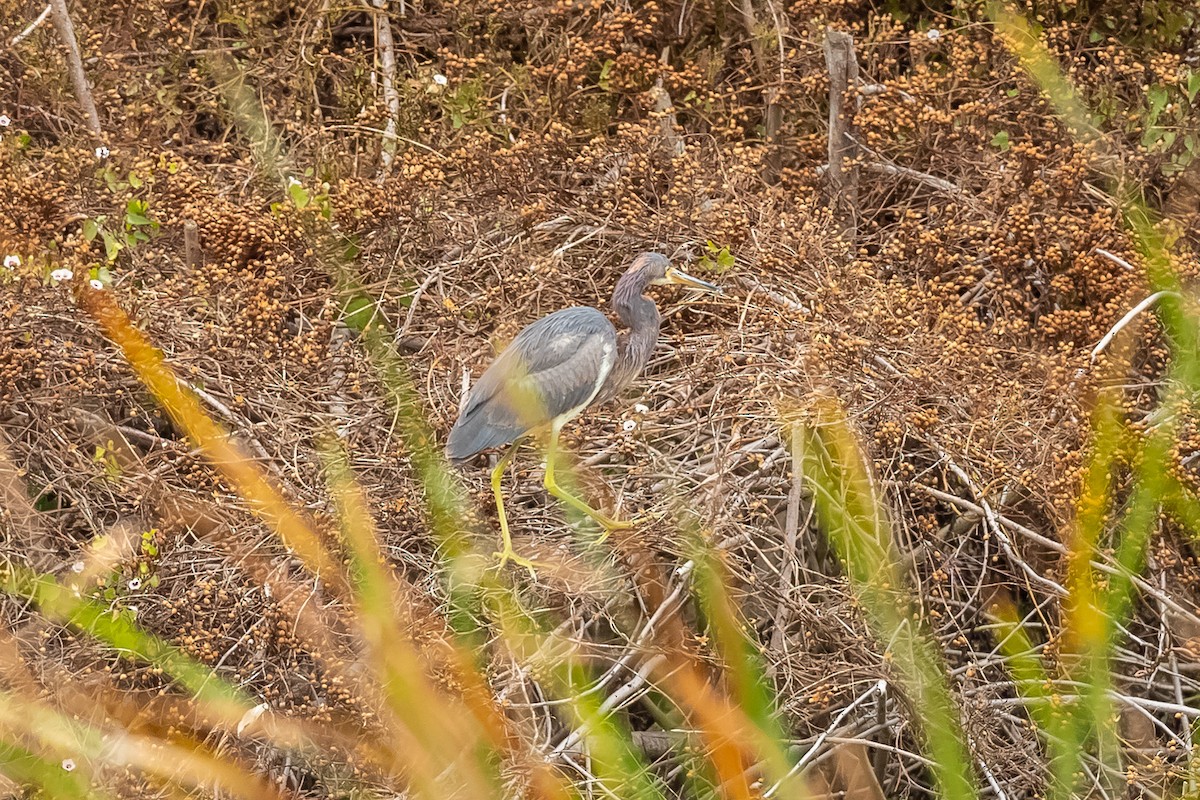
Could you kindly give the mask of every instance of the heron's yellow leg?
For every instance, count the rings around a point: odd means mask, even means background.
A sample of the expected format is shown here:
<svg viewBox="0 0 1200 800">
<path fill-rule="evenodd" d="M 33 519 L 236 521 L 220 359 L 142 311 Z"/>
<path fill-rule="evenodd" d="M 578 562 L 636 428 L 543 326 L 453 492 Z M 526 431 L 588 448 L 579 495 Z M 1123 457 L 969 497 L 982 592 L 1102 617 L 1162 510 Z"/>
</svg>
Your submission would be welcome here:
<svg viewBox="0 0 1200 800">
<path fill-rule="evenodd" d="M 514 444 L 491 471 L 491 484 L 497 509 L 502 538 L 502 550 L 493 554 L 500 559 L 498 565 L 501 569 L 509 560 L 529 570 L 531 576 L 536 577 L 535 568 L 536 562 L 518 555 L 513 548 L 501 488 L 501 482 L 504 472 L 511 461 L 518 446 Z"/>
<path fill-rule="evenodd" d="M 551 433 L 547 450 L 546 466 L 544 481 L 545 488 L 555 497 L 596 521 L 605 530 L 595 543 L 602 543 L 613 530 L 626 529 L 634 527 L 633 522 L 616 520 L 594 509 L 585 501 L 571 494 L 560 486 L 555 479 L 554 470 L 558 447 L 558 429 L 553 429 Z"/>
</svg>

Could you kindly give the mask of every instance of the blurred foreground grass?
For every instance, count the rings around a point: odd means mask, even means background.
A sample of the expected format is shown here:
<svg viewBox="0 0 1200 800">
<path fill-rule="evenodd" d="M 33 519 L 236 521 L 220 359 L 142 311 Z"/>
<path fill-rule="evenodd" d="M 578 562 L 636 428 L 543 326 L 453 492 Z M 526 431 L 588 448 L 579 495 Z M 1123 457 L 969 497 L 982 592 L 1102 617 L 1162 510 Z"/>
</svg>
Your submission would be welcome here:
<svg viewBox="0 0 1200 800">
<path fill-rule="evenodd" d="M 279 717 L 202 664 L 142 628 L 132 613 L 115 613 L 84 596 L 84 577 L 103 567 L 104 553 L 95 551 L 74 583 L 8 566 L 2 575 L 5 592 L 26 599 L 48 623 L 69 626 L 168 676 L 214 730 L 257 740 L 301 760 L 320 752 L 350 753 L 409 794 L 426 798 L 568 797 L 656 798 L 674 793 L 650 765 L 588 663 L 549 615 L 530 607 L 520 589 L 490 567 L 490 532 L 469 530 L 466 494 L 443 460 L 385 316 L 377 312 L 364 322 L 362 309 L 376 307 L 354 269 L 354 245 L 337 230 L 335 208 L 290 185 L 281 146 L 242 76 L 216 56 L 208 66 L 221 79 L 230 115 L 253 143 L 257 160 L 296 207 L 338 287 L 349 326 L 371 361 L 421 485 L 450 606 L 444 616 L 385 563 L 367 499 L 334 432 L 314 431 L 339 526 L 331 532 L 289 505 L 260 467 L 233 443 L 106 291 L 80 286 L 77 298 L 164 409 L 252 509 L 343 606 L 356 646 L 347 653 L 327 619 L 307 610 L 298 621 L 308 635 L 348 657 L 323 666 L 377 711 L 379 724 L 370 730 Z M 1048 642 L 1023 624 L 1027 611 L 1013 602 L 996 605 L 997 644 L 1042 740 L 1050 770 L 1049 797 L 1085 796 L 1094 782 L 1107 797 L 1121 795 L 1124 770 L 1111 675 L 1112 659 L 1130 610 L 1154 522 L 1164 507 L 1196 527 L 1200 512 L 1168 471 L 1175 406 L 1200 390 L 1197 320 L 1170 268 L 1164 238 L 1141 200 L 1117 179 L 1113 188 L 1145 267 L 1173 353 L 1165 399 L 1155 428 L 1131 437 L 1114 390 L 1097 397 L 1089 466 L 1070 535 L 1057 657 L 1066 670 L 1051 674 L 1041 655 Z M 762 660 L 722 577 L 721 553 L 683 519 L 676 528 L 693 543 L 691 560 L 677 570 L 709 628 L 688 632 L 677 614 L 667 613 L 639 646 L 640 680 L 656 686 L 663 716 L 681 735 L 682 780 L 688 797 L 806 797 L 805 770 L 816 752 L 791 748 Z M 900 690 L 920 724 L 935 795 L 956 800 L 978 796 L 982 784 L 1002 796 L 986 765 L 975 763 L 956 698 L 900 565 L 884 498 L 836 401 L 785 411 L 779 423 L 812 496 L 820 528 L 829 539 L 878 640 L 896 668 Z M 208 740 L 191 739 L 151 720 L 134 733 L 119 715 L 97 717 L 88 706 L 116 707 L 120 697 L 90 697 L 81 686 L 62 687 L 64 713 L 37 699 L 11 640 L 0 649 L 0 756 L 6 776 L 57 797 L 103 797 L 101 776 L 109 766 L 134 768 L 158 781 L 166 793 L 208 792 L 241 797 L 289 796 L 238 757 Z M 574 732 L 551 753 L 537 752 L 522 737 L 488 682 L 482 642 L 493 638 L 531 669 L 569 717 Z M 1086 139 L 1089 127 L 1083 103 L 1022 19 L 998 5 L 992 9 L 997 29 L 1071 127 Z M 312 770 L 347 794 L 366 793 L 367 779 L 321 766 L 329 760 L 311 758 Z M 688 635 L 711 635 L 723 671 L 717 676 L 682 644 Z M 1114 497 L 1114 477 L 1127 463 L 1136 473 L 1131 497 Z M 413 629 L 436 632 L 417 643 Z"/>
</svg>

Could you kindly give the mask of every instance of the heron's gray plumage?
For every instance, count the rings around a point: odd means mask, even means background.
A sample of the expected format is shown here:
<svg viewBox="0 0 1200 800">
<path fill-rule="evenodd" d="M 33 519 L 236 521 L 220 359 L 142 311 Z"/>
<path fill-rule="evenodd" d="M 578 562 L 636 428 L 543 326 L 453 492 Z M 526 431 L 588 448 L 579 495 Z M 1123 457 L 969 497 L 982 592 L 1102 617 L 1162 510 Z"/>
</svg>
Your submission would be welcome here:
<svg viewBox="0 0 1200 800">
<path fill-rule="evenodd" d="M 587 307 L 572 307 L 555 312 L 527 326 L 489 367 L 471 389 L 449 438 L 446 455 L 453 460 L 464 460 L 483 450 L 506 444 L 568 412 L 581 410 L 595 397 L 616 361 L 617 334 L 613 325 L 599 310 Z"/>
<path fill-rule="evenodd" d="M 561 425 L 591 404 L 611 399 L 643 370 L 658 340 L 661 318 L 655 303 L 643 294 L 651 283 L 679 282 L 709 291 L 719 291 L 716 286 L 673 269 L 665 255 L 647 252 L 637 255 L 614 289 L 611 306 L 627 330 L 618 335 L 612 323 L 598 309 L 576 306 L 549 315 L 524 328 L 480 378 L 462 405 L 460 416 L 451 431 L 446 451 L 451 460 L 462 461 L 481 451 L 509 443 L 535 429 L 552 422 L 552 444 Z"/>
</svg>

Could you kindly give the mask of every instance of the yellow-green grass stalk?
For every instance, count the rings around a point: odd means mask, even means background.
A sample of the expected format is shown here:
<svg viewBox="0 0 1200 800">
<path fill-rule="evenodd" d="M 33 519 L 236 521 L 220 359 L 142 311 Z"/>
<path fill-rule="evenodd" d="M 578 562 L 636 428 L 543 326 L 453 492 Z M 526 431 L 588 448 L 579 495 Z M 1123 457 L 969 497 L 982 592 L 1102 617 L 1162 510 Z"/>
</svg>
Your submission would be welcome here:
<svg viewBox="0 0 1200 800">
<path fill-rule="evenodd" d="M 272 783 L 252 773 L 229 754 L 218 754 L 197 743 L 181 743 L 154 736 L 145 736 L 85 724 L 23 694 L 0 691 L 0 731 L 36 742 L 43 751 L 52 753 L 62 761 L 53 767 L 65 774 L 64 764 L 70 763 L 78 775 L 95 777 L 107 767 L 135 769 L 168 785 L 190 788 L 215 787 L 231 796 L 248 800 L 278 800 L 284 796 Z M 49 778 L 45 767 L 50 762 L 43 757 L 34 764 L 34 780 Z"/>
<path fill-rule="evenodd" d="M 0 577 L 0 590 L 33 603 L 45 618 L 70 626 L 103 642 L 122 656 L 151 664 L 173 679 L 188 694 L 214 726 L 232 733 L 254 708 L 254 704 L 233 686 L 214 676 L 210 668 L 194 660 L 174 646 L 141 630 L 127 615 L 117 613 L 56 582 L 52 576 L 39 575 L 23 568 L 11 567 Z M 111 759 L 118 763 L 135 764 L 137 748 L 118 751 L 114 742 L 126 745 L 131 740 L 126 733 L 102 747 L 92 729 L 33 702 L 28 690 L 0 694 L 0 730 L 26 732 L 58 746 L 64 758 L 81 751 L 70 749 L 70 742 L 83 747 L 83 753 L 93 759 Z M 199 783 L 205 769 L 216 769 L 222 759 L 197 742 L 191 749 L 183 748 L 176 754 L 180 769 L 191 769 L 190 778 Z M 285 721 L 268 720 L 263 732 L 279 746 L 311 750 L 313 740 L 296 725 Z M 214 772 L 214 778 L 229 777 L 232 786 L 256 786 L 250 775 L 230 763 L 229 770 Z M 4 645 L 14 647 L 11 639 Z"/>
<path fill-rule="evenodd" d="M 16 735 L 4 732 L 0 737 L 0 773 L 22 787 L 37 786 L 50 797 L 62 800 L 77 798 L 84 800 L 102 800 L 108 796 L 91 788 L 88 769 L 69 771 L 65 770 L 61 761 L 54 762 L 15 742 Z"/>
<path fill-rule="evenodd" d="M 499 628 L 504 644 L 519 662 L 526 664 L 569 715 L 588 757 L 596 796 L 625 800 L 664 800 L 667 795 L 634 744 L 632 734 L 617 715 L 603 707 L 603 700 L 599 693 L 585 690 L 592 682 L 591 675 L 579 658 L 576 643 L 546 630 L 535 614 L 523 607 L 516 593 L 504 587 L 493 585 L 484 592 L 483 599 L 489 616 Z"/>
<path fill-rule="evenodd" d="M 325 439 L 322 454 L 343 534 L 351 555 L 351 578 L 356 604 L 356 618 L 393 719 L 407 732 L 411 744 L 403 749 L 410 774 L 423 795 L 434 798 L 461 792 L 474 797 L 496 796 L 501 789 L 494 742 L 504 738 L 503 723 L 494 712 L 481 719 L 470 709 L 441 692 L 428 678 L 427 668 L 411 639 L 400 627 L 397 620 L 413 616 L 412 605 L 402 598 L 379 550 L 374 523 L 365 497 L 352 475 L 345 453 L 331 436 Z M 492 728 L 492 737 L 485 735 L 485 728 Z"/>
<path fill-rule="evenodd" d="M 802 451 L 793 453 L 793 463 L 799 465 L 813 493 L 813 502 L 820 527 L 836 551 L 876 639 L 887 647 L 887 657 L 898 671 L 919 724 L 939 796 L 948 800 L 973 800 L 978 794 L 958 710 L 952 696 L 942 661 L 923 626 L 897 561 L 888 514 L 883 501 L 879 498 L 865 458 L 840 407 L 832 400 L 817 400 L 808 410 L 810 422 L 796 417 L 789 424 L 801 426 L 800 436 L 795 439 Z"/>
<path fill-rule="evenodd" d="M 1111 658 L 1121 626 L 1131 613 L 1133 577 L 1143 569 L 1148 542 L 1162 508 L 1168 509 L 1195 533 L 1200 533 L 1200 508 L 1170 472 L 1179 398 L 1169 388 L 1183 386 L 1184 394 L 1193 396 L 1200 387 L 1200 324 L 1184 298 L 1178 276 L 1172 268 L 1168 244 L 1154 215 L 1124 176 L 1113 176 L 1113 192 L 1134 247 L 1139 252 L 1151 291 L 1164 293 L 1156 311 L 1172 349 L 1172 362 L 1164 381 L 1169 389 L 1150 432 L 1135 437 L 1119 416 L 1117 400 L 1103 393 L 1094 412 L 1092 451 L 1069 544 L 1068 589 L 1061 658 L 1070 678 L 1078 678 L 1084 685 L 1081 704 L 1068 706 L 1070 725 L 1050 740 L 1066 737 L 1062 752 L 1050 751 L 1055 794 L 1066 798 L 1078 790 L 1078 760 L 1088 739 L 1094 739 L 1108 775 L 1120 769 L 1119 741 L 1111 698 Z M 1085 102 L 1024 17 L 997 1 L 988 7 L 997 30 L 1072 133 L 1086 142 L 1099 140 Z M 1114 528 L 1117 573 L 1102 586 L 1090 563 L 1097 550 L 1110 545 L 1102 532 Z M 1119 512 L 1113 495 L 1115 475 L 1122 460 L 1132 466 L 1132 491 Z M 1126 440 L 1141 438 L 1130 446 Z"/>
<path fill-rule="evenodd" d="M 770 795 L 785 798 L 805 797 L 806 793 L 801 776 L 795 772 L 783 744 L 786 737 L 778 717 L 775 695 L 761 657 L 761 649 L 752 639 L 729 592 L 728 574 L 714 550 L 700 543 L 698 537 L 692 537 L 698 544 L 692 548 L 694 564 L 694 590 L 712 634 L 715 648 L 720 657 L 729 692 L 725 702 L 728 706 L 728 715 L 734 723 L 730 731 L 740 733 L 740 747 L 750 755 L 770 782 Z"/>
<path fill-rule="evenodd" d="M 1081 749 L 1081 732 L 1075 723 L 1069 708 L 1064 708 L 1054 681 L 1044 668 L 1037 648 L 1022 624 L 1015 607 L 1010 602 L 992 608 L 1000 623 L 997 632 L 998 645 L 1020 694 L 1027 702 L 1027 710 L 1045 741 L 1050 770 L 1050 783 L 1046 795 L 1050 798 L 1070 798 L 1076 786 Z"/>
</svg>

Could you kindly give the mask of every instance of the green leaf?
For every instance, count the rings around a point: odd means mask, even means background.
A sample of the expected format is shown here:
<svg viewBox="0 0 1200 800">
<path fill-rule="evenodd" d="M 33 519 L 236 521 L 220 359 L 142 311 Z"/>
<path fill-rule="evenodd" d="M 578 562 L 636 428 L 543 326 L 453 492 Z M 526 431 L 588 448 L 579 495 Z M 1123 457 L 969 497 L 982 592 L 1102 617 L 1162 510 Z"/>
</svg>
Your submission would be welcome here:
<svg viewBox="0 0 1200 800">
<path fill-rule="evenodd" d="M 737 261 L 730 251 L 729 246 L 724 246 L 717 255 L 717 272 L 722 273 L 726 272 L 734 266 Z"/>
<path fill-rule="evenodd" d="M 1106 37 L 1101 32 L 1092 30 L 1089 34 L 1089 43 L 1096 43 L 1101 41 Z"/>
<path fill-rule="evenodd" d="M 1011 98 L 1019 95 L 1020 90 L 1016 88 L 1013 88 L 1006 91 L 1006 95 Z"/>
<path fill-rule="evenodd" d="M 142 180 L 135 171 L 130 171 L 127 179 L 130 186 L 136 189 L 141 188 L 144 184 Z"/>
<path fill-rule="evenodd" d="M 604 91 L 611 91 L 611 84 L 609 77 L 615 62 L 611 59 L 607 59 L 604 63 L 601 68 L 597 83 Z"/>
<path fill-rule="evenodd" d="M 1193 102 L 1197 94 L 1200 93 L 1200 71 L 1190 71 L 1187 80 L 1186 95 L 1189 102 Z"/>
<path fill-rule="evenodd" d="M 107 260 L 111 262 L 115 260 L 123 246 L 122 242 L 118 240 L 116 236 L 107 230 L 102 230 L 101 233 L 105 246 Z"/>
<path fill-rule="evenodd" d="M 120 180 L 112 169 L 106 167 L 103 172 L 103 178 L 110 192 L 114 194 L 120 194 L 130 187 L 128 184 Z"/>
<path fill-rule="evenodd" d="M 82 231 L 85 241 L 92 242 L 98 234 L 99 230 L 97 223 L 94 219 L 85 219 L 82 225 Z"/>
<path fill-rule="evenodd" d="M 303 185 L 298 181 L 293 179 L 289 179 L 287 187 L 287 193 L 293 204 L 298 209 L 305 209 L 309 205 L 310 199 L 310 195 Z"/>
<path fill-rule="evenodd" d="M 149 217 L 148 203 L 143 200 L 133 199 L 127 202 L 126 209 L 125 223 L 127 227 L 149 225 L 155 224 Z"/>
<path fill-rule="evenodd" d="M 1149 111 L 1148 120 L 1151 125 L 1155 123 L 1168 102 L 1168 93 L 1166 87 L 1159 85 L 1155 85 L 1150 88 L 1147 95 L 1149 106 Z"/>
<path fill-rule="evenodd" d="M 990 142 L 991 145 L 1002 151 L 1007 151 L 1010 147 L 1010 141 L 1009 134 L 1005 131 L 998 131 L 992 138 Z"/>
<path fill-rule="evenodd" d="M 348 300 L 343 308 L 343 322 L 349 328 L 357 332 L 362 332 L 375 316 L 375 303 L 368 295 L 357 295 Z"/>
</svg>

